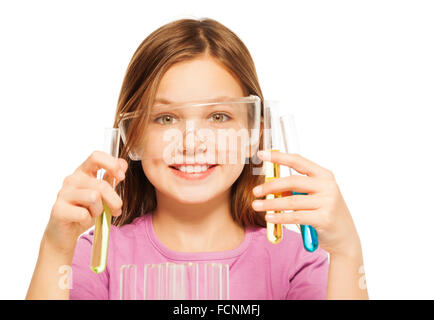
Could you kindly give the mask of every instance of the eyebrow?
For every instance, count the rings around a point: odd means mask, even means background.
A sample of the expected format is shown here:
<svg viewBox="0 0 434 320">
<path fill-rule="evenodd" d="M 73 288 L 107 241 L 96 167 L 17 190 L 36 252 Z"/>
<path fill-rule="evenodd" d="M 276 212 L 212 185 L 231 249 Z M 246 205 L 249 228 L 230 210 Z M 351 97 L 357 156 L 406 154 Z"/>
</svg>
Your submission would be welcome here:
<svg viewBox="0 0 434 320">
<path fill-rule="evenodd" d="M 155 103 L 167 104 L 171 104 L 174 102 L 171 102 L 171 101 L 164 98 L 156 98 L 155 101 Z"/>
<path fill-rule="evenodd" d="M 156 104 L 175 104 L 175 102 L 169 100 L 163 97 L 157 97 L 154 102 Z M 242 97 L 235 97 L 223 96 L 219 96 L 212 99 L 208 99 L 206 100 L 215 101 L 222 101 L 230 99 L 237 99 Z"/>
</svg>

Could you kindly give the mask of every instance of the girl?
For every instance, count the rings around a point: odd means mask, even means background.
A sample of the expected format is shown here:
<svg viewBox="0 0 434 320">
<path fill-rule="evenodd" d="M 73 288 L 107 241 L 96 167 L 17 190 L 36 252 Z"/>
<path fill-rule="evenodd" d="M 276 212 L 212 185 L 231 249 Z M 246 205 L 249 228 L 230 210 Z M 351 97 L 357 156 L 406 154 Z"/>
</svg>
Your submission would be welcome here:
<svg viewBox="0 0 434 320">
<path fill-rule="evenodd" d="M 131 123 L 121 145 L 121 157 L 117 159 L 97 150 L 65 180 L 54 205 L 41 242 L 39 256 L 27 295 L 27 299 L 119 299 L 119 271 L 122 264 L 135 264 L 142 271 L 144 264 L 167 262 L 222 262 L 230 265 L 230 299 L 368 299 L 366 286 L 362 285 L 363 260 L 360 240 L 348 209 L 331 172 L 299 155 L 280 152 L 257 152 L 260 159 L 288 166 L 305 175 L 280 178 L 264 183 L 264 176 L 254 174 L 254 154 L 246 163 L 208 162 L 205 167 L 187 164 L 191 154 L 211 155 L 216 152 L 198 136 L 173 152 L 181 156 L 181 162 L 167 163 L 161 159 L 164 142 L 158 130 L 181 123 L 174 106 L 190 101 L 233 101 L 251 95 L 263 99 L 253 61 L 246 47 L 236 35 L 220 23 L 210 19 L 193 20 L 183 19 L 165 25 L 148 36 L 135 52 L 128 67 L 120 93 L 114 126 L 120 126 L 126 113 L 142 114 Z M 94 231 L 83 233 L 93 225 L 94 218 L 103 212 L 103 199 L 111 209 L 113 217 L 106 271 L 94 275 L 89 266 Z M 266 221 L 273 223 L 311 225 L 317 230 L 320 248 L 312 253 L 305 251 L 298 233 L 284 229 L 283 241 L 272 245 L 266 238 Z M 239 124 L 225 113 L 210 114 L 208 125 L 228 125 L 232 128 Z M 72 266 L 72 284 L 68 290 L 59 285 L 59 266 Z M 96 174 L 100 168 L 106 169 L 108 175 L 116 179 L 116 191 L 105 181 L 97 181 Z M 294 210 L 294 212 L 264 216 L 266 210 Z M 264 195 L 279 192 L 288 195 L 280 198 L 264 200 Z M 133 160 L 132 153 L 138 145 L 142 147 L 139 159 Z M 139 291 L 143 292 L 143 275 L 138 271 Z M 288 196 L 291 190 L 308 194 Z"/>
</svg>

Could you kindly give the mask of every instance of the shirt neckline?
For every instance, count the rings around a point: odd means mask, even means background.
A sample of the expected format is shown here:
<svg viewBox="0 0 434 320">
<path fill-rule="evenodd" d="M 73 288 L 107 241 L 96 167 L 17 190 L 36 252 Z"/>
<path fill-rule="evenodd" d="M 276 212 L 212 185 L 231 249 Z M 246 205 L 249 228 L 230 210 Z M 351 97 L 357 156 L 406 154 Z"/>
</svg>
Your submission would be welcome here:
<svg viewBox="0 0 434 320">
<path fill-rule="evenodd" d="M 163 244 L 158 238 L 153 227 L 152 220 L 152 211 L 144 215 L 145 228 L 148 236 L 150 240 L 157 250 L 166 257 L 173 260 L 193 261 L 198 260 L 220 260 L 232 258 L 240 255 L 246 250 L 250 243 L 252 234 L 252 227 L 246 227 L 243 241 L 235 249 L 223 251 L 203 252 L 180 252 L 172 250 Z"/>
</svg>

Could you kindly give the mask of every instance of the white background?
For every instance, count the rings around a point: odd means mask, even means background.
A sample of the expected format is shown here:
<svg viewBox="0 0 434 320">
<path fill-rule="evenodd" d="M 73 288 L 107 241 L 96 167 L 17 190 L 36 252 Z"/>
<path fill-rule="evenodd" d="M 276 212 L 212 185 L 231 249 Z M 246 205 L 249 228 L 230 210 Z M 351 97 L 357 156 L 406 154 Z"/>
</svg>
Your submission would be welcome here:
<svg viewBox="0 0 434 320">
<path fill-rule="evenodd" d="M 112 124 L 121 83 L 131 56 L 139 44 L 151 31 L 172 20 L 189 17 L 212 17 L 233 30 L 246 44 L 254 58 L 265 97 L 269 99 L 284 99 L 295 114 L 303 155 L 334 172 L 353 217 L 362 241 L 369 294 L 372 299 L 434 299 L 434 281 L 432 240 L 433 212 L 433 175 L 434 39 L 434 6 L 432 1 L 218 1 L 4 1 L 0 2 L 0 93 L 2 150 L 0 195 L 2 212 L 0 238 L 0 299 L 24 299 L 37 257 L 40 240 L 63 179 L 77 168 L 92 151 L 102 147 L 103 128 Z"/>
</svg>

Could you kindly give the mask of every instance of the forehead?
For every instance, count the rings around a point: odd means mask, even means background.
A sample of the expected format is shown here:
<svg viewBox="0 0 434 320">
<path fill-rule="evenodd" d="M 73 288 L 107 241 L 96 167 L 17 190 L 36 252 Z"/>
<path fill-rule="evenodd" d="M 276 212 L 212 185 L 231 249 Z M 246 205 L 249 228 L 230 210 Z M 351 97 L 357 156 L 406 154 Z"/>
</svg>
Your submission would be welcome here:
<svg viewBox="0 0 434 320">
<path fill-rule="evenodd" d="M 198 100 L 213 99 L 219 97 L 242 97 L 244 94 L 241 85 L 236 77 L 231 74 L 226 68 L 211 57 L 205 56 L 187 61 L 178 63 L 170 67 L 161 80 L 157 90 L 156 99 L 164 103 L 170 102 L 179 103 Z"/>
</svg>

